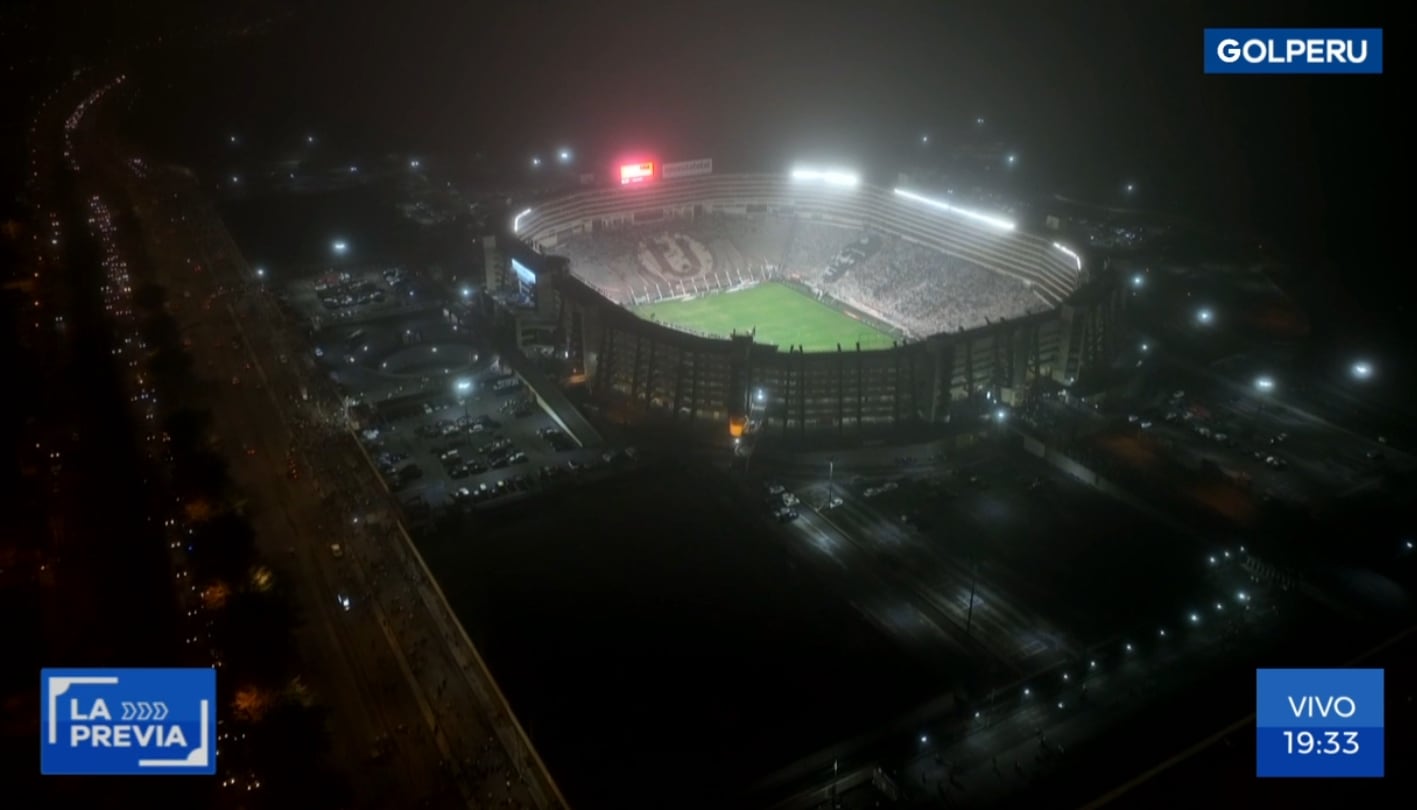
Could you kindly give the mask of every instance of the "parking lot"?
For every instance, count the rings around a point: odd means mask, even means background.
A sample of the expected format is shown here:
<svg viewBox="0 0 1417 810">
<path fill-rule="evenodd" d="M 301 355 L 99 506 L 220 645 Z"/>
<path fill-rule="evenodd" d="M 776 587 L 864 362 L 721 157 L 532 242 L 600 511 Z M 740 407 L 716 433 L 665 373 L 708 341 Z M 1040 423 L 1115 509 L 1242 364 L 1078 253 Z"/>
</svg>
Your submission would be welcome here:
<svg viewBox="0 0 1417 810">
<path fill-rule="evenodd" d="M 477 507 L 528 495 L 607 466 L 615 456 L 597 448 L 583 448 L 559 427 L 519 385 L 503 391 L 469 395 L 461 404 L 449 395 L 427 396 L 411 415 L 383 420 L 363 433 L 367 450 L 392 490 L 396 491 L 411 517 L 416 520 L 448 506 Z M 474 386 L 490 388 L 499 378 L 489 372 L 473 380 Z"/>
</svg>

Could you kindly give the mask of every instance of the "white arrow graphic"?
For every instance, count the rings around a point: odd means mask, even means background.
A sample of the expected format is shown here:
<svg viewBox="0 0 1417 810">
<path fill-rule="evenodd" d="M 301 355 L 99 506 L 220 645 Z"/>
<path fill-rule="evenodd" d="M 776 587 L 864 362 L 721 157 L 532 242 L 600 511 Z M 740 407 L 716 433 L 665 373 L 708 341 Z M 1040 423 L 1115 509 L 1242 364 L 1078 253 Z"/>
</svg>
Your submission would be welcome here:
<svg viewBox="0 0 1417 810">
<path fill-rule="evenodd" d="M 133 719 L 137 711 L 136 707 L 133 702 L 123 701 L 121 704 L 121 719 L 126 721 Z"/>
<path fill-rule="evenodd" d="M 154 713 L 152 719 L 155 720 L 163 720 L 168 714 L 169 710 L 164 702 L 153 702 Z"/>
<path fill-rule="evenodd" d="M 143 701 L 137 703 L 138 709 L 138 715 L 136 719 L 141 720 L 148 720 L 151 716 L 152 712 L 152 708 L 150 703 Z"/>
</svg>

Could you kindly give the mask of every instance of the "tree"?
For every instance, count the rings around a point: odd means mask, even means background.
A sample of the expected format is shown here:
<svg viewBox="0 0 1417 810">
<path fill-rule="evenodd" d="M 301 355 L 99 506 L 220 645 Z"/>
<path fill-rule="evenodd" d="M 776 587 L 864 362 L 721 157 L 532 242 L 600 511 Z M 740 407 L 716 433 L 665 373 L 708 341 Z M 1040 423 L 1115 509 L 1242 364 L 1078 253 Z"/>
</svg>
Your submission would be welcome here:
<svg viewBox="0 0 1417 810">
<path fill-rule="evenodd" d="M 224 512 L 209 520 L 196 526 L 188 540 L 188 556 L 200 580 L 220 579 L 229 582 L 242 582 L 255 560 L 254 534 L 250 525 L 243 517 L 230 512 Z"/>
<path fill-rule="evenodd" d="M 220 498 L 227 492 L 230 484 L 227 463 L 223 458 L 205 449 L 198 449 L 185 456 L 174 455 L 175 466 L 174 483 L 178 496 L 184 500 L 196 498 Z"/>
<path fill-rule="evenodd" d="M 161 286 L 150 283 L 143 283 L 134 292 L 134 302 L 138 309 L 146 313 L 151 313 L 161 310 L 165 305 L 167 297 L 166 290 Z"/>
</svg>

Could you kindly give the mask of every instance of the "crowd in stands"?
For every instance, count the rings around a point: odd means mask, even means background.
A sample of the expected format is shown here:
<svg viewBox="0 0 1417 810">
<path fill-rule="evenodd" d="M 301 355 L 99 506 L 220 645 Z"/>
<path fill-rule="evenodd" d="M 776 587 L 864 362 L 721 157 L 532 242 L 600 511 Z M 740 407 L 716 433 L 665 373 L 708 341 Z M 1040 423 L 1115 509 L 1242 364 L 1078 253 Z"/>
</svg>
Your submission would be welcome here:
<svg viewBox="0 0 1417 810">
<path fill-rule="evenodd" d="M 713 214 L 690 220 L 674 220 L 574 236 L 564 240 L 553 250 L 570 258 L 575 272 L 621 302 L 640 296 L 694 287 L 709 277 L 734 281 L 740 272 L 781 263 L 783 273 L 834 299 L 889 322 L 913 337 L 970 329 L 1045 309 L 1047 304 L 1024 283 L 902 238 L 811 220 L 769 215 L 746 217 Z"/>
<path fill-rule="evenodd" d="M 876 235 L 881 247 L 843 271 L 839 257 L 863 241 L 863 232 L 819 223 L 802 223 L 789 253 L 788 270 L 810 286 L 835 299 L 885 319 L 915 337 L 978 327 L 1044 309 L 1046 304 L 1026 284 L 896 236 Z"/>
</svg>

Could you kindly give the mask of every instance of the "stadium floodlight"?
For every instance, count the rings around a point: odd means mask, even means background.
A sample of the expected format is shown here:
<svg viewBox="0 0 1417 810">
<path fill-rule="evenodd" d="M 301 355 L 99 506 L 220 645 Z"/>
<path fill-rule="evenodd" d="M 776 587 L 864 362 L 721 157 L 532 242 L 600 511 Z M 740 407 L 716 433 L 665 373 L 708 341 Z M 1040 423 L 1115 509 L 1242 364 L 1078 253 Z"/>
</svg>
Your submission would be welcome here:
<svg viewBox="0 0 1417 810">
<path fill-rule="evenodd" d="M 465 286 L 460 289 L 461 298 L 468 299 L 471 295 L 471 291 L 470 287 Z"/>
<path fill-rule="evenodd" d="M 569 149 L 563 149 L 559 151 L 558 158 L 563 163 L 569 162 L 571 158 L 571 153 Z"/>
<path fill-rule="evenodd" d="M 522 219 L 531 213 L 533 209 L 529 208 L 516 215 L 514 219 L 513 226 L 514 233 L 518 233 Z"/>
<path fill-rule="evenodd" d="M 928 743 L 928 736 L 922 734 L 920 737 L 920 742 L 923 744 Z"/>
<path fill-rule="evenodd" d="M 1273 390 L 1275 386 L 1273 378 L 1266 376 L 1260 376 L 1255 381 L 1255 387 L 1262 392 L 1269 392 Z"/>
<path fill-rule="evenodd" d="M 255 273 L 258 278 L 264 278 L 266 274 L 265 268 L 261 267 L 255 268 Z"/>
<path fill-rule="evenodd" d="M 1005 410 L 1001 408 L 996 410 L 994 415 L 997 422 L 1002 422 L 1006 420 L 1007 414 Z"/>
<path fill-rule="evenodd" d="M 1071 258 L 1074 262 L 1077 270 L 1080 272 L 1082 268 L 1082 264 L 1080 256 L 1075 252 L 1069 248 L 1059 243 L 1054 242 L 1053 247 Z"/>
<path fill-rule="evenodd" d="M 756 401 L 760 403 L 764 401 L 765 397 L 765 392 L 761 389 L 757 389 L 755 397 L 756 397 Z"/>
<path fill-rule="evenodd" d="M 1017 159 L 1015 154 L 1010 154 L 1006 156 L 1006 163 L 1011 166 L 1015 164 Z"/>
<path fill-rule="evenodd" d="M 462 378 L 456 381 L 456 389 L 458 393 L 465 394 L 471 391 L 472 387 L 472 381 L 466 378 Z"/>
<path fill-rule="evenodd" d="M 345 240 L 337 239 L 331 242 L 332 251 L 337 255 L 343 255 L 347 253 L 348 249 L 348 244 Z"/>
<path fill-rule="evenodd" d="M 1143 341 L 1140 345 L 1140 351 L 1144 353 L 1149 351 L 1149 343 Z"/>
<path fill-rule="evenodd" d="M 531 160 L 531 165 L 534 167 L 539 167 L 541 164 L 541 159 L 538 157 L 533 157 Z"/>
<path fill-rule="evenodd" d="M 1125 187 L 1126 192 L 1130 194 L 1135 191 L 1135 184 L 1131 183 L 1127 183 Z"/>
<path fill-rule="evenodd" d="M 791 174 L 792 179 L 800 181 L 817 181 L 843 187 L 856 187 L 860 183 L 859 175 L 853 172 L 838 170 L 825 170 L 805 168 L 794 168 Z"/>
<path fill-rule="evenodd" d="M 1356 361 L 1351 366 L 1350 371 L 1353 377 L 1358 380 L 1366 380 L 1371 378 L 1373 374 L 1373 367 L 1368 361 Z"/>
<path fill-rule="evenodd" d="M 1214 318 L 1214 314 L 1211 309 L 1203 307 L 1196 312 L 1196 320 L 1202 324 L 1209 324 L 1213 322 Z"/>
<path fill-rule="evenodd" d="M 1131 286 L 1134 288 L 1140 288 L 1144 286 L 1145 280 L 1144 276 L 1139 273 L 1133 275 L 1131 278 Z"/>
<path fill-rule="evenodd" d="M 932 199 L 898 188 L 893 191 L 898 196 L 936 208 L 998 229 L 1010 231 L 1014 230 L 1016 226 L 1014 222 L 998 217 L 954 206 L 942 201 Z"/>
</svg>

